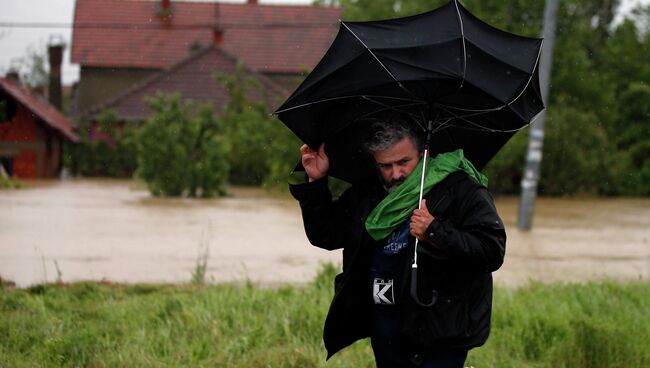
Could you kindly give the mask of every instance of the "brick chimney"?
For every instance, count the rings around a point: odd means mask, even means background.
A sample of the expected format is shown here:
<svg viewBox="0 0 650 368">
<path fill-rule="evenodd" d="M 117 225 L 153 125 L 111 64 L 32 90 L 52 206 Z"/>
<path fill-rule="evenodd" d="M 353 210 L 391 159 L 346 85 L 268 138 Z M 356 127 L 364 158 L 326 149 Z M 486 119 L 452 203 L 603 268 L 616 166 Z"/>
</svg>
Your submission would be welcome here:
<svg viewBox="0 0 650 368">
<path fill-rule="evenodd" d="M 258 3 L 258 1 L 256 0 L 247 0 L 247 4 L 252 5 L 257 5 Z"/>
<path fill-rule="evenodd" d="M 216 27 L 214 28 L 213 29 L 213 45 L 216 47 L 221 47 L 223 43 L 223 32 L 220 28 Z"/>
<path fill-rule="evenodd" d="M 158 13 L 159 14 L 157 14 L 161 21 L 163 25 L 169 26 L 171 23 L 173 13 L 172 8 L 171 0 L 160 0 L 159 4 Z"/>
<path fill-rule="evenodd" d="M 59 44 L 54 44 L 49 46 L 48 47 L 49 63 L 50 67 L 49 80 L 49 91 L 48 89 L 49 102 L 58 109 L 61 111 L 62 105 L 61 67 L 63 52 L 63 45 Z"/>
<path fill-rule="evenodd" d="M 20 84 L 20 77 L 18 72 L 14 70 L 10 70 L 5 76 L 5 79 L 16 85 Z"/>
</svg>

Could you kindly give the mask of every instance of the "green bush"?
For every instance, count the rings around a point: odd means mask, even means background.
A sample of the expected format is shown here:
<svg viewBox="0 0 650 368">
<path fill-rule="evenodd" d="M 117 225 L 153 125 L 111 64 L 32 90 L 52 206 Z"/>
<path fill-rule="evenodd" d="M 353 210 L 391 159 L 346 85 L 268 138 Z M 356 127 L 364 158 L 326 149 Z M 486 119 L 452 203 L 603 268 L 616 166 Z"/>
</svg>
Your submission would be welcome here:
<svg viewBox="0 0 650 368">
<path fill-rule="evenodd" d="M 0 175 L 0 190 L 5 189 L 19 189 L 24 187 L 24 183 L 17 179 L 11 178 L 6 178 Z"/>
<path fill-rule="evenodd" d="M 268 168 L 267 174 L 263 179 L 263 184 L 266 188 L 286 190 L 289 176 L 300 159 L 300 153 L 299 149 L 302 144 L 298 138 L 283 124 L 278 119 L 273 119 L 269 122 L 272 126 L 272 139 L 269 143 L 269 146 L 266 153 L 268 162 L 267 164 Z"/>
<path fill-rule="evenodd" d="M 625 155 L 617 151 L 616 146 L 611 140 L 595 114 L 586 113 L 566 105 L 548 111 L 545 132 L 539 187 L 539 193 L 543 195 L 557 196 L 579 194 L 614 194 L 621 189 L 618 173 L 630 171 L 625 165 L 620 165 L 627 159 Z M 521 177 L 524 169 L 527 150 L 529 129 L 524 129 L 516 134 L 487 166 L 485 172 L 489 179 L 490 188 L 493 192 L 503 194 L 519 194 Z"/>
<path fill-rule="evenodd" d="M 616 152 L 615 145 L 611 143 L 596 115 L 565 106 L 561 109 L 550 110 L 545 134 L 544 153 L 541 169 L 541 179 L 539 185 L 540 193 L 548 195 L 567 195 L 579 193 L 594 194 L 602 194 L 611 192 L 615 184 L 614 171 L 615 162 L 613 159 Z"/>
<path fill-rule="evenodd" d="M 244 69 L 240 66 L 234 75 L 217 74 L 216 78 L 229 93 L 230 101 L 224 108 L 219 117 L 219 125 L 231 148 L 231 153 L 229 157 L 230 171 L 230 183 L 240 185 L 258 185 L 263 184 L 269 188 L 286 187 L 287 177 L 300 158 L 299 150 L 300 142 L 281 122 L 271 116 L 265 104 L 260 101 L 269 101 L 259 82 L 254 77 L 244 75 Z M 257 96 L 255 100 L 248 96 Z"/>
<path fill-rule="evenodd" d="M 491 192 L 502 194 L 514 194 L 519 193 L 523 167 L 524 167 L 528 140 L 528 129 L 523 129 L 515 134 L 511 139 L 488 164 L 483 172 L 489 179 L 489 188 Z"/>
<path fill-rule="evenodd" d="M 231 152 L 229 156 L 230 172 L 229 179 L 232 184 L 247 185 L 259 185 L 269 171 L 269 153 L 273 138 L 272 122 L 264 111 L 257 106 L 250 104 L 237 110 L 226 108 L 219 118 L 220 125 L 231 148 Z"/>
<path fill-rule="evenodd" d="M 650 195 L 650 157 L 650 131 L 648 127 L 650 116 L 650 86 L 644 83 L 636 82 L 630 84 L 621 95 L 621 115 L 612 129 L 611 136 L 616 137 L 616 142 L 619 152 L 617 183 L 617 194 L 632 195 Z"/>
<path fill-rule="evenodd" d="M 228 147 L 219 133 L 216 119 L 209 105 L 196 106 L 192 101 L 182 101 L 179 95 L 160 95 L 147 101 L 154 113 L 138 130 L 135 140 L 137 147 L 138 176 L 146 182 L 152 194 L 171 196 L 209 197 L 217 194 L 224 195 L 229 169 L 227 159 Z"/>
<path fill-rule="evenodd" d="M 93 140 L 89 138 L 88 129 L 80 129 L 81 142 L 77 143 L 66 143 L 64 150 L 64 166 L 69 169 L 72 174 L 90 177 L 106 177 L 127 178 L 132 177 L 136 167 L 136 158 L 134 138 L 135 127 L 127 124 L 120 126 L 117 114 L 107 109 L 99 117 L 95 128 L 99 131 L 106 134 L 107 139 Z"/>
</svg>

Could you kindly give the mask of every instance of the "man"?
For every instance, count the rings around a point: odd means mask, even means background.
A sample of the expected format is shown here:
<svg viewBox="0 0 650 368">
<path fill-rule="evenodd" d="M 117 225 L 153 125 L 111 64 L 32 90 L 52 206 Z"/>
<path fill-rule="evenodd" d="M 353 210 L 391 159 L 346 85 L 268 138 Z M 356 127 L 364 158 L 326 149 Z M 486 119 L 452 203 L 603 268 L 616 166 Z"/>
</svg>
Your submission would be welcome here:
<svg viewBox="0 0 650 368">
<path fill-rule="evenodd" d="M 414 123 L 392 117 L 373 124 L 365 147 L 375 160 L 379 180 L 353 186 L 334 201 L 327 186 L 329 163 L 323 144 L 315 151 L 305 145 L 301 147 L 302 163 L 308 178 L 306 183 L 291 186 L 290 190 L 300 204 L 307 237 L 313 245 L 329 250 L 343 248 L 343 272 L 335 278 L 335 294 L 324 326 L 324 340 L 329 357 L 357 340 L 369 337 L 378 367 L 463 367 L 469 349 L 483 344 L 489 335 L 492 293 L 492 273 L 501 266 L 505 252 L 505 231 L 487 189 L 478 182 L 485 180 L 462 155 L 462 151 L 442 154 L 433 159 L 422 160 L 422 145 Z M 403 211 L 403 198 L 415 209 L 418 199 L 413 182 L 420 183 L 420 162 L 428 167 L 427 181 L 429 186 L 420 209 Z M 409 292 L 414 249 L 413 237 L 418 238 L 418 302 Z M 406 213 L 406 218 L 393 215 L 401 212 Z M 424 306 L 437 296 L 432 306 Z"/>
</svg>

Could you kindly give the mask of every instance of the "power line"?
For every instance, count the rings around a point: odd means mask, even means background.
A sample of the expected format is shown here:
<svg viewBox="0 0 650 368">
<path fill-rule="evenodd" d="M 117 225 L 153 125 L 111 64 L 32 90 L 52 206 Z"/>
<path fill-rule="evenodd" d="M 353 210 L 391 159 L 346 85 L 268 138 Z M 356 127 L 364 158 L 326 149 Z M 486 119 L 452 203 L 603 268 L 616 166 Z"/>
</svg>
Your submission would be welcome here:
<svg viewBox="0 0 650 368">
<path fill-rule="evenodd" d="M 216 28 L 227 29 L 259 29 L 282 28 L 334 28 L 338 26 L 338 23 L 324 22 L 312 22 L 290 23 L 285 22 L 271 23 L 250 23 L 246 24 L 240 23 L 226 23 L 222 22 L 218 23 L 188 24 L 178 24 L 168 25 L 160 24 L 157 20 L 147 24 L 117 23 L 74 23 L 34 22 L 0 22 L 0 27 L 7 28 L 52 28 L 67 29 L 71 28 L 80 29 L 122 29 L 135 30 L 166 29 L 181 30 L 185 29 L 189 30 L 204 29 L 212 30 Z"/>
</svg>

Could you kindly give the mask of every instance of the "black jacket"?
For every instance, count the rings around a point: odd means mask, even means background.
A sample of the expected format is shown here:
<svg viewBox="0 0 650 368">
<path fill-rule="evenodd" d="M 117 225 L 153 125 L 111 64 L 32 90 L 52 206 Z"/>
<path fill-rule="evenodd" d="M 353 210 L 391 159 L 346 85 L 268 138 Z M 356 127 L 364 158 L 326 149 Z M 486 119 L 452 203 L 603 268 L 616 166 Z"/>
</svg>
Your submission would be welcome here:
<svg viewBox="0 0 650 368">
<path fill-rule="evenodd" d="M 438 291 L 439 299 L 432 307 L 421 307 L 414 302 L 408 291 L 411 262 L 404 265 L 404 282 L 396 293 L 399 302 L 403 336 L 424 352 L 432 350 L 462 348 L 467 349 L 484 344 L 489 334 L 492 298 L 492 272 L 498 269 L 504 261 L 506 235 L 503 224 L 498 215 L 488 190 L 463 172 L 455 172 L 432 188 L 425 196 L 429 211 L 436 219 L 427 230 L 427 239 L 436 245 L 420 243 L 418 257 L 418 290 L 422 301 L 431 300 L 432 288 Z M 335 294 L 324 326 L 324 341 L 329 357 L 359 339 L 369 337 L 371 301 L 368 282 L 372 248 L 376 243 L 365 230 L 365 220 L 372 209 L 387 195 L 379 185 L 349 188 L 338 200 L 333 201 L 327 185 L 327 178 L 323 178 L 314 182 L 290 186 L 291 193 L 300 203 L 307 237 L 313 245 L 330 250 L 343 248 L 343 272 L 335 278 Z"/>
</svg>

